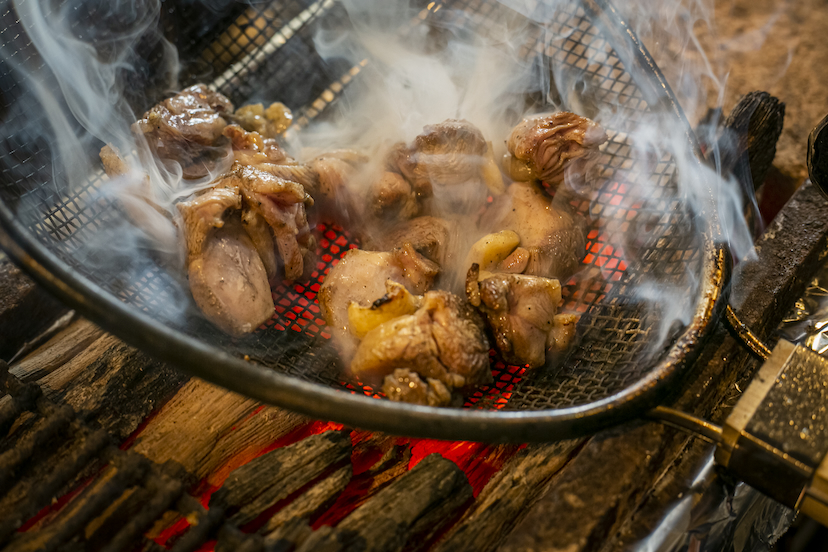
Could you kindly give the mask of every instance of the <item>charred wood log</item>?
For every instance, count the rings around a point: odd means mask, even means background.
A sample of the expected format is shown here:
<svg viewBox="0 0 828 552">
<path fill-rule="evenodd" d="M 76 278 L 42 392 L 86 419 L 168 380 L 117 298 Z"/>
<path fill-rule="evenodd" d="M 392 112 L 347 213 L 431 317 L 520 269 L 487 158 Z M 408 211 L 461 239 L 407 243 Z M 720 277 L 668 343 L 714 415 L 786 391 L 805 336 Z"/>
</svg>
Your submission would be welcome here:
<svg viewBox="0 0 828 552">
<path fill-rule="evenodd" d="M 454 509 L 472 498 L 472 490 L 464 473 L 453 463 L 436 454 L 432 454 L 424 459 L 408 473 L 381 491 L 347 517 L 335 528 L 322 527 L 305 540 L 298 550 L 303 551 L 344 551 L 349 550 L 382 551 L 401 550 L 407 542 L 437 532 L 447 520 L 441 507 L 445 502 L 450 501 Z M 436 516 L 434 512 L 440 512 L 441 520 Z M 428 524 L 427 529 L 422 522 Z"/>
<path fill-rule="evenodd" d="M 0 342 L 0 359 L 8 360 L 29 340 L 48 327 L 62 314 L 68 309 L 32 281 L 7 259 L 0 259 L 0 334 L 3 338 Z"/>
<path fill-rule="evenodd" d="M 123 495 L 124 491 L 142 479 L 148 468 L 147 462 L 139 456 L 122 454 L 116 456 L 107 468 L 80 496 L 61 512 L 55 521 L 39 531 L 26 532 L 14 539 L 5 549 L 10 552 L 18 552 L 40 550 L 55 550 L 70 540 L 85 528 L 88 523 L 98 516 L 114 501 Z"/>
<path fill-rule="evenodd" d="M 434 548 L 435 552 L 464 551 L 481 552 L 495 549 L 502 538 L 507 534 L 529 505 L 534 501 L 551 479 L 576 453 L 583 440 L 573 440 L 556 443 L 528 446 L 511 459 L 498 474 L 493 477 L 464 516 Z"/>
<path fill-rule="evenodd" d="M 309 437 L 298 443 L 272 451 L 255 459 L 232 472 L 222 488 L 213 497 L 212 504 L 214 500 L 226 506 L 230 514 L 229 523 L 241 526 L 252 521 L 269 507 L 286 498 L 333 468 L 349 460 L 351 451 L 351 441 L 348 433 L 330 431 Z"/>
<path fill-rule="evenodd" d="M 339 469 L 313 486 L 297 498 L 293 502 L 276 513 L 259 532 L 277 540 L 279 536 L 274 536 L 278 529 L 285 524 L 296 519 L 306 519 L 314 513 L 323 509 L 333 501 L 345 488 L 351 479 L 353 470 L 351 465 L 347 465 Z"/>
<path fill-rule="evenodd" d="M 785 110 L 785 104 L 766 92 L 755 91 L 747 94 L 741 98 L 724 123 L 725 133 L 722 138 L 726 143 L 720 143 L 720 147 L 725 154 L 723 165 L 729 168 L 740 181 L 750 183 L 755 191 L 764 183 L 776 153 L 776 144 L 783 130 Z"/>
<path fill-rule="evenodd" d="M 747 94 L 741 98 L 720 129 L 716 147 L 708 147 L 706 154 L 707 161 L 722 173 L 725 177 L 733 176 L 740 185 L 745 216 L 755 238 L 762 231 L 762 223 L 756 196 L 757 191 L 765 181 L 775 156 L 777 142 L 782 132 L 785 112 L 785 104 L 766 92 L 755 91 Z"/>
</svg>

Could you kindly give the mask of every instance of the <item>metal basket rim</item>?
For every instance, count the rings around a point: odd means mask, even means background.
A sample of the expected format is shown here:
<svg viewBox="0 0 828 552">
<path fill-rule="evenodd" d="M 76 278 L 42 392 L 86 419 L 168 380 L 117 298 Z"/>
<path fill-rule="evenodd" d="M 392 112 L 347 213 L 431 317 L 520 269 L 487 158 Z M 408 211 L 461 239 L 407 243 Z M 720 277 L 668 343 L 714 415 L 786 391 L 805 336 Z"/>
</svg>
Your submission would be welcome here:
<svg viewBox="0 0 828 552">
<path fill-rule="evenodd" d="M 701 288 L 691 321 L 658 363 L 636 383 L 598 401 L 566 408 L 531 411 L 491 411 L 420 406 L 375 399 L 314 384 L 232 356 L 221 350 L 156 322 L 149 315 L 129 306 L 80 275 L 53 254 L 17 223 L 10 207 L 0 200 L 0 247 L 40 284 L 85 316 L 128 343 L 162 360 L 170 362 L 191 374 L 241 394 L 318 419 L 330 420 L 356 427 L 412 437 L 501 442 L 538 442 L 582 436 L 639 417 L 677 391 L 673 385 L 697 357 L 723 309 L 730 261 L 725 247 L 713 238 L 718 235 L 718 220 L 713 208 L 704 216 L 707 226 L 702 232 Z M 664 77 L 643 45 L 608 0 L 584 0 L 584 5 L 613 45 L 625 42 L 627 50 L 616 49 L 620 57 L 625 50 L 633 56 L 623 60 L 629 72 L 634 68 L 647 78 L 638 81 L 652 84 L 651 98 L 685 126 L 689 146 L 698 155 L 698 144 L 686 118 Z"/>
</svg>

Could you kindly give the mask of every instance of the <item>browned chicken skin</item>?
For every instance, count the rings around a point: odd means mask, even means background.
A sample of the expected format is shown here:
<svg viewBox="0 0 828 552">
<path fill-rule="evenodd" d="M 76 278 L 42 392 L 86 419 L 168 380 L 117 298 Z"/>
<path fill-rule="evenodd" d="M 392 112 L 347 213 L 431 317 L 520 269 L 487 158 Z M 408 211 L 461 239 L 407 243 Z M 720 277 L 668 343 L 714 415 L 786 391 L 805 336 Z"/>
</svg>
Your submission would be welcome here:
<svg viewBox="0 0 828 552">
<path fill-rule="evenodd" d="M 432 197 L 433 210 L 446 213 L 455 212 L 472 212 L 484 204 L 487 193 L 482 174 L 483 167 L 487 162 L 488 145 L 479 129 L 465 120 L 449 119 L 441 123 L 425 126 L 422 133 L 416 137 L 412 145 L 396 144 L 387 155 L 386 164 L 389 172 L 401 174 L 407 186 L 390 179 L 384 174 L 385 183 L 375 183 L 368 198 L 369 204 L 379 211 L 378 216 L 414 217 L 422 211 L 422 202 Z"/>
<path fill-rule="evenodd" d="M 429 216 L 423 216 L 397 223 L 386 231 L 380 232 L 371 241 L 372 248 L 380 250 L 388 250 L 406 243 L 410 244 L 418 252 L 438 265 L 443 268 L 456 262 L 456 235 L 458 231 L 458 224 L 456 220 Z"/>
<path fill-rule="evenodd" d="M 535 367 L 543 365 L 546 359 L 546 346 L 555 323 L 557 311 L 561 298 L 561 286 L 557 280 L 520 274 L 509 274 L 501 273 L 484 275 L 483 279 L 479 281 L 478 265 L 474 264 L 469 271 L 466 290 L 470 303 L 483 313 L 495 339 L 495 344 L 503 359 L 510 363 Z"/>
<path fill-rule="evenodd" d="M 183 220 L 188 254 L 188 272 L 191 292 L 195 301 L 206 317 L 226 332 L 237 335 L 253 331 L 273 314 L 274 308 L 266 270 L 254 245 L 240 221 L 227 213 L 241 208 L 241 195 L 237 186 L 230 179 L 226 179 L 224 184 L 220 184 L 203 194 L 187 202 L 180 202 L 177 206 Z"/>
<path fill-rule="evenodd" d="M 357 339 L 349 332 L 348 321 L 348 305 L 352 302 L 369 305 L 386 294 L 385 281 L 389 280 L 402 284 L 411 292 L 421 294 L 430 288 L 432 282 L 439 268 L 425 258 L 416 258 L 417 253 L 412 249 L 387 252 L 376 252 L 354 249 L 345 254 L 339 262 L 328 273 L 318 293 L 318 300 L 322 316 L 333 330 L 342 355 L 347 361 L 353 353 Z"/>
<path fill-rule="evenodd" d="M 515 182 L 507 189 L 507 193 L 496 198 L 484 218 L 487 222 L 487 227 L 493 230 L 511 230 L 517 233 L 520 238 L 520 245 L 528 254 L 528 260 L 514 258 L 515 262 L 525 263 L 524 273 L 539 276 L 564 280 L 576 272 L 585 254 L 587 226 L 585 218 L 562 202 L 553 202 L 552 198 L 536 184 L 525 182 Z"/>
<path fill-rule="evenodd" d="M 308 223 L 304 204 L 312 202 L 301 184 L 280 178 L 257 167 L 236 163 L 231 174 L 238 185 L 244 197 L 246 207 L 260 214 L 272 229 L 279 254 L 284 264 L 285 277 L 291 281 L 300 278 L 305 270 L 305 258 L 315 245 Z"/>
<path fill-rule="evenodd" d="M 554 186 L 559 185 L 567 177 L 573 178 L 573 184 L 580 184 L 599 154 L 598 147 L 607 140 L 607 135 L 602 127 L 590 119 L 568 112 L 559 112 L 548 115 L 531 117 L 525 119 L 514 128 L 508 139 L 507 146 L 509 153 L 504 160 L 506 172 L 516 181 L 543 180 Z"/>
<path fill-rule="evenodd" d="M 434 406 L 447 406 L 453 401 L 451 392 L 441 380 L 427 377 L 425 383 L 417 373 L 405 368 L 394 369 L 392 374 L 386 376 L 381 389 L 390 400 L 415 404 Z"/>
<path fill-rule="evenodd" d="M 233 106 L 227 98 L 201 84 L 196 84 L 157 104 L 144 114 L 133 126 L 134 133 L 144 135 L 151 151 L 155 153 L 160 159 L 178 162 L 182 167 L 185 178 L 199 178 L 208 174 L 213 168 L 217 160 L 225 156 L 228 152 L 222 141 L 222 132 L 227 124 L 225 115 L 232 112 Z"/>
<path fill-rule="evenodd" d="M 449 292 L 441 291 L 430 291 L 424 295 L 421 307 L 411 315 L 405 315 L 379 325 L 364 336 L 350 365 L 352 373 L 363 381 L 370 382 L 383 381 L 397 369 L 406 369 L 424 378 L 431 378 L 443 383 L 450 390 L 492 382 L 488 356 L 489 346 L 479 314 L 464 301 Z M 393 381 L 386 381 L 387 385 L 394 385 Z"/>
</svg>

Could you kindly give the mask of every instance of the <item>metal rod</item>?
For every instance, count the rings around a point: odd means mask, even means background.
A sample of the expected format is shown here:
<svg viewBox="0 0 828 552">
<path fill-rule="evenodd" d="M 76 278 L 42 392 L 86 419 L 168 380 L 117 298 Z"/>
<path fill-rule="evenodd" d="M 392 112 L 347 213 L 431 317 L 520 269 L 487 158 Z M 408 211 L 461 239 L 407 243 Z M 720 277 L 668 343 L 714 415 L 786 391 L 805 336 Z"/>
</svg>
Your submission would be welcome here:
<svg viewBox="0 0 828 552">
<path fill-rule="evenodd" d="M 729 326 L 735 335 L 737 339 L 755 355 L 763 360 L 767 360 L 771 354 L 771 350 L 743 323 L 739 319 L 735 312 L 729 304 L 726 308 L 726 319 Z"/>
<path fill-rule="evenodd" d="M 676 428 L 695 434 L 713 443 L 718 444 L 722 441 L 722 428 L 705 420 L 679 410 L 663 406 L 657 406 L 648 413 L 649 417 L 656 419 Z"/>
</svg>

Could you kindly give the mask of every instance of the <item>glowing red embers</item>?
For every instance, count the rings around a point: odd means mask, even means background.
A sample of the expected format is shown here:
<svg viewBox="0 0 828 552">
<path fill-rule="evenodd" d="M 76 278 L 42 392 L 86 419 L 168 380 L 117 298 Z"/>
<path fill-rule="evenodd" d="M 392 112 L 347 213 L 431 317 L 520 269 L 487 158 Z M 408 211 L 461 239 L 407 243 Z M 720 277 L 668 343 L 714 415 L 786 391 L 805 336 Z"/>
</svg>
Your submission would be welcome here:
<svg viewBox="0 0 828 552">
<path fill-rule="evenodd" d="M 265 325 L 266 329 L 273 327 L 280 331 L 288 330 L 305 333 L 311 336 L 320 335 L 326 339 L 331 337 L 320 311 L 317 299 L 317 294 L 325 277 L 330 270 L 348 250 L 359 247 L 347 232 L 336 225 L 318 224 L 314 231 L 318 246 L 316 252 L 316 266 L 307 282 L 295 282 L 283 281 L 272 289 L 275 311 L 274 315 Z"/>
</svg>

